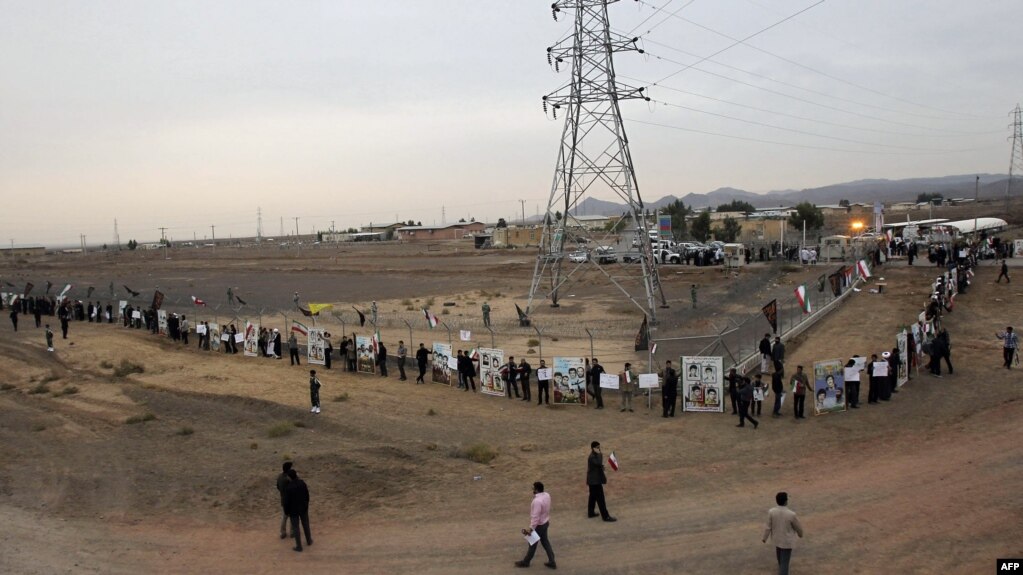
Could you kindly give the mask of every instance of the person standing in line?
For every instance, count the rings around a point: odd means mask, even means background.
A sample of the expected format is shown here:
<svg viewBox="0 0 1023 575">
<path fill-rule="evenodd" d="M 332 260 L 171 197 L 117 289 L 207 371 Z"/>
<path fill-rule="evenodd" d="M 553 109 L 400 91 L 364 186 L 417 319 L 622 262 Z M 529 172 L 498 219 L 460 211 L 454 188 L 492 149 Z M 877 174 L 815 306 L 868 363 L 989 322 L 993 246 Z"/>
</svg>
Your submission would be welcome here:
<svg viewBox="0 0 1023 575">
<path fill-rule="evenodd" d="M 848 402 L 851 408 L 859 408 L 860 379 L 862 371 L 861 369 L 856 369 L 852 371 L 846 371 L 845 383 L 846 391 L 848 398 Z M 853 357 L 849 360 L 845 366 L 846 370 L 856 367 L 858 355 L 853 355 Z M 849 377 L 852 373 L 855 377 Z"/>
<path fill-rule="evenodd" d="M 506 397 L 511 400 L 513 389 L 515 398 L 521 398 L 517 383 L 518 379 L 517 365 L 515 364 L 513 356 L 509 356 L 509 360 L 507 364 L 501 368 L 503 378 L 506 384 Z"/>
<path fill-rule="evenodd" d="M 271 343 L 272 355 L 274 359 L 281 360 L 282 358 L 282 338 L 281 334 L 277 328 L 274 328 L 271 335 Z"/>
<path fill-rule="evenodd" d="M 664 381 L 664 386 L 662 390 L 662 418 L 675 417 L 675 404 L 677 399 L 679 378 L 677 371 L 673 368 L 670 360 L 665 362 L 665 366 L 660 375 Z"/>
<path fill-rule="evenodd" d="M 42 315 L 42 308 L 40 304 L 36 303 L 33 307 L 33 312 L 35 323 L 35 327 L 37 328 L 41 327 L 42 323 L 41 319 Z"/>
<path fill-rule="evenodd" d="M 301 536 L 302 534 L 299 530 L 299 521 L 301 523 L 307 546 L 311 546 L 313 542 L 310 529 L 308 512 L 310 495 L 306 483 L 299 478 L 296 469 L 292 468 L 287 471 L 289 478 L 284 491 L 284 505 L 289 517 L 296 544 L 293 550 L 299 552 L 303 551 Z"/>
<path fill-rule="evenodd" d="M 530 527 L 522 530 L 522 534 L 527 536 L 535 532 L 539 537 L 539 541 L 530 545 L 524 558 L 514 563 L 515 566 L 523 568 L 528 567 L 535 554 L 538 543 L 542 545 L 547 555 L 548 561 L 544 565 L 552 569 L 556 569 L 555 556 L 548 537 L 551 503 L 550 495 L 544 491 L 544 484 L 538 481 L 533 483 L 533 499 L 530 506 Z"/>
<path fill-rule="evenodd" d="M 357 350 L 355 333 L 349 340 L 345 359 L 347 371 L 352 372 L 357 371 Z"/>
<path fill-rule="evenodd" d="M 690 290 L 692 306 L 692 310 L 697 308 L 697 286 L 693 283 Z"/>
<path fill-rule="evenodd" d="M 18 311 L 16 307 L 12 306 L 12 309 L 10 313 L 10 317 L 13 327 L 14 331 L 17 332 L 18 324 Z"/>
<path fill-rule="evenodd" d="M 62 338 L 66 340 L 68 332 L 69 324 L 70 311 L 67 305 L 65 304 L 58 309 L 58 318 L 60 322 L 62 334 Z"/>
<path fill-rule="evenodd" d="M 866 367 L 866 369 L 868 380 L 868 404 L 875 404 L 879 402 L 880 395 L 879 386 L 879 377 L 874 377 L 874 364 L 879 361 L 877 354 L 872 354 L 871 358 Z"/>
<path fill-rule="evenodd" d="M 111 304 L 107 304 L 106 309 L 106 317 L 108 325 L 113 323 L 113 308 Z"/>
<path fill-rule="evenodd" d="M 334 348 L 333 347 L 331 339 L 331 334 L 328 332 L 324 332 L 323 336 L 324 350 L 324 355 L 325 369 L 331 369 L 332 365 L 332 357 Z"/>
<path fill-rule="evenodd" d="M 310 387 L 311 413 L 320 414 L 320 400 L 319 393 L 321 386 L 321 384 L 316 375 L 316 370 L 310 370 L 310 378 L 309 383 Z"/>
<path fill-rule="evenodd" d="M 778 492 L 776 496 L 776 506 L 769 510 L 767 523 L 762 542 L 766 543 L 769 538 L 773 539 L 776 549 L 776 554 L 779 575 L 788 575 L 792 551 L 798 538 L 803 538 L 803 531 L 795 513 L 787 507 L 788 497 L 787 492 Z"/>
<path fill-rule="evenodd" d="M 598 516 L 594 509 L 599 509 L 601 518 L 607 522 L 613 522 L 618 520 L 608 513 L 603 487 L 607 482 L 600 445 L 599 441 L 592 441 L 587 467 L 587 483 L 589 490 L 587 517 L 592 518 Z"/>
<path fill-rule="evenodd" d="M 378 306 L 375 300 L 371 304 L 371 310 L 372 322 L 375 327 L 378 323 Z"/>
<path fill-rule="evenodd" d="M 522 389 L 523 401 L 531 402 L 530 377 L 533 369 L 523 356 L 518 367 L 519 379 Z"/>
<path fill-rule="evenodd" d="M 290 363 L 292 366 L 297 365 L 301 365 L 300 361 L 297 338 L 294 331 L 292 331 L 289 336 L 288 340 Z"/>
<path fill-rule="evenodd" d="M 49 324 L 46 324 L 45 329 L 45 338 L 48 352 L 54 352 L 53 341 L 53 333 L 50 328 Z"/>
<path fill-rule="evenodd" d="M 785 360 L 785 346 L 780 336 L 775 336 L 773 346 L 771 350 L 772 361 L 774 365 L 781 364 L 783 365 Z"/>
<path fill-rule="evenodd" d="M 633 413 L 632 400 L 636 387 L 636 375 L 631 368 L 631 363 L 624 363 L 624 369 L 619 375 L 619 381 L 621 397 L 621 405 L 620 412 L 628 411 Z"/>
<path fill-rule="evenodd" d="M 1004 277 L 1007 281 L 1007 283 L 1011 283 L 1011 279 L 1009 278 L 1008 271 L 1007 261 L 1003 259 L 1001 263 L 1000 273 L 997 279 L 996 283 L 1000 283 L 1001 279 Z"/>
<path fill-rule="evenodd" d="M 593 395 L 597 402 L 596 409 L 603 409 L 602 389 L 600 386 L 600 378 L 605 372 L 604 368 L 599 363 L 598 359 L 595 356 L 592 360 L 592 366 L 590 370 L 590 375 L 592 382 Z"/>
<path fill-rule="evenodd" d="M 783 364 L 779 362 L 775 362 L 773 371 L 771 377 L 771 391 L 775 394 L 772 415 L 774 418 L 781 417 L 781 412 L 784 389 L 784 369 Z"/>
<path fill-rule="evenodd" d="M 809 383 L 807 376 L 803 373 L 803 366 L 799 365 L 796 372 L 792 377 L 790 382 L 793 392 L 793 396 L 794 414 L 796 419 L 805 419 L 805 398 Z"/>
<path fill-rule="evenodd" d="M 545 403 L 549 406 L 550 390 L 550 378 L 546 379 L 540 375 L 540 370 L 545 370 L 545 375 L 546 377 L 547 366 L 546 368 L 545 360 L 541 359 L 539 365 L 537 372 L 538 372 L 538 383 L 537 387 L 538 395 L 538 406 Z"/>
<path fill-rule="evenodd" d="M 287 528 L 289 521 L 289 517 L 285 503 L 285 490 L 290 479 L 287 472 L 293 467 L 293 462 L 287 461 L 282 464 L 283 471 L 278 475 L 276 485 L 279 492 L 282 511 L 282 518 L 280 526 L 280 539 L 285 539 L 288 537 Z M 291 536 L 294 537 L 294 529 L 292 529 Z"/>
<path fill-rule="evenodd" d="M 731 404 L 733 416 L 738 414 L 738 383 L 740 379 L 735 368 L 730 368 L 729 372 L 726 378 L 728 382 L 728 392 Z"/>
<path fill-rule="evenodd" d="M 481 309 L 482 309 L 483 318 L 484 326 L 489 328 L 491 325 L 491 321 L 490 316 L 491 308 L 488 302 L 484 302 Z"/>
<path fill-rule="evenodd" d="M 750 415 L 762 416 L 762 410 L 763 400 L 766 394 L 767 387 L 762 378 L 762 373 L 757 373 L 754 378 L 753 385 L 753 403 L 751 404 Z"/>
<path fill-rule="evenodd" d="M 399 340 L 399 346 L 397 350 L 397 364 L 399 371 L 399 381 L 406 381 L 407 377 L 405 371 L 405 367 L 407 359 L 407 348 L 402 340 Z"/>
<path fill-rule="evenodd" d="M 456 362 L 458 382 L 458 389 L 469 389 L 465 382 L 465 361 L 467 358 L 462 350 L 457 350 Z"/>
<path fill-rule="evenodd" d="M 740 381 L 738 389 L 739 399 L 739 411 L 740 423 L 735 427 L 745 427 L 745 421 L 747 419 L 753 423 L 754 429 L 758 429 L 758 421 L 753 418 L 749 413 L 749 409 L 753 398 L 753 388 L 748 377 L 743 376 Z"/>
<path fill-rule="evenodd" d="M 419 372 L 415 382 L 417 384 L 425 384 L 424 377 L 426 371 L 427 363 L 429 354 L 433 353 L 432 351 L 426 349 L 423 343 L 419 343 L 419 348 L 416 353 L 416 359 Z"/>
<path fill-rule="evenodd" d="M 378 344 L 377 359 L 377 364 L 379 368 L 380 376 L 385 377 L 388 375 L 387 370 L 387 349 L 384 343 L 381 340 Z"/>
<path fill-rule="evenodd" d="M 179 324 L 178 328 L 180 333 L 181 340 L 183 345 L 188 346 L 188 337 L 190 325 L 185 315 L 182 315 Z"/>
<path fill-rule="evenodd" d="M 892 349 L 888 360 L 889 366 L 889 377 L 888 382 L 890 389 L 890 393 L 898 393 L 898 375 L 902 363 L 902 359 L 899 353 L 898 347 L 897 346 Z"/>
<path fill-rule="evenodd" d="M 944 359 L 949 375 L 953 375 L 954 371 L 950 360 L 951 346 L 950 337 L 946 328 L 941 328 L 935 340 L 941 342 L 939 348 L 941 352 L 938 358 L 938 361 Z M 939 367 L 939 374 L 940 372 L 940 365 Z"/>
<path fill-rule="evenodd" d="M 1012 327 L 1009 325 L 1003 333 L 996 333 L 996 335 L 1003 343 L 1003 367 L 1011 370 L 1012 362 L 1018 352 L 1019 344 L 1018 335 L 1014 332 Z"/>
<path fill-rule="evenodd" d="M 761 355 L 761 361 L 760 372 L 767 372 L 772 358 L 772 351 L 770 339 L 770 334 L 765 333 L 763 338 L 760 341 L 758 345 L 758 350 Z"/>
<path fill-rule="evenodd" d="M 343 335 L 342 339 L 339 344 L 339 358 L 342 362 L 344 371 L 350 371 L 348 361 L 348 353 L 349 347 L 352 343 L 346 335 Z"/>
</svg>

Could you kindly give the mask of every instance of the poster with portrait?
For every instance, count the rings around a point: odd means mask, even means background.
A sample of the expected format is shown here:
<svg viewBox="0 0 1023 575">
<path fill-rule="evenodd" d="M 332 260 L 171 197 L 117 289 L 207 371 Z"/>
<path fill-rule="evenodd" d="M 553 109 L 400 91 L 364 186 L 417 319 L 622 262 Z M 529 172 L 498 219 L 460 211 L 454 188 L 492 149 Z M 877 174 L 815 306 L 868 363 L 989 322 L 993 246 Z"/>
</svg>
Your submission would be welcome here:
<svg viewBox="0 0 1023 575">
<path fill-rule="evenodd" d="M 221 344 L 221 332 L 218 323 L 214 322 L 208 322 L 208 334 L 209 349 L 213 351 L 219 351 Z"/>
<path fill-rule="evenodd" d="M 307 363 L 315 365 L 325 365 L 326 360 L 325 349 L 324 330 L 321 328 L 309 328 L 307 338 Z"/>
<path fill-rule="evenodd" d="M 160 335 L 168 335 L 168 318 L 166 310 L 161 309 L 157 310 L 158 322 L 158 329 Z"/>
<path fill-rule="evenodd" d="M 825 413 L 846 411 L 846 402 L 844 378 L 844 362 L 839 359 L 814 362 L 814 394 L 812 399 L 815 414 L 820 415 Z"/>
<path fill-rule="evenodd" d="M 900 359 L 896 381 L 897 388 L 908 382 L 908 363 L 907 358 L 909 357 L 908 352 L 908 332 L 904 329 L 895 337 Z"/>
<path fill-rule="evenodd" d="M 554 404 L 586 405 L 585 378 L 585 362 L 583 358 L 573 357 L 555 357 L 553 361 L 552 400 Z"/>
<path fill-rule="evenodd" d="M 479 348 L 479 366 L 480 388 L 481 392 L 488 395 L 503 396 L 506 394 L 506 385 L 501 376 L 501 368 L 505 361 L 504 351 L 500 349 L 488 348 Z"/>
<path fill-rule="evenodd" d="M 375 365 L 375 357 L 372 339 L 370 336 L 366 336 L 356 335 L 355 339 L 357 371 L 359 373 L 373 374 Z"/>
<path fill-rule="evenodd" d="M 916 357 L 915 365 L 917 372 L 919 372 L 919 368 L 923 361 L 923 331 L 920 323 L 919 322 L 912 325 L 911 327 L 913 338 L 913 348 L 912 353 L 914 353 Z"/>
<path fill-rule="evenodd" d="M 448 367 L 448 359 L 451 355 L 451 344 L 443 343 L 433 342 L 432 369 L 432 382 L 447 385 L 451 385 L 451 373 Z"/>
<path fill-rule="evenodd" d="M 723 375 L 722 370 L 723 362 L 721 357 L 695 356 L 682 356 L 680 360 L 682 380 L 684 411 L 703 412 L 723 412 Z"/>
<path fill-rule="evenodd" d="M 243 352 L 245 356 L 252 357 L 257 357 L 259 354 L 258 343 L 259 331 L 259 324 L 246 321 L 243 342 Z"/>
</svg>

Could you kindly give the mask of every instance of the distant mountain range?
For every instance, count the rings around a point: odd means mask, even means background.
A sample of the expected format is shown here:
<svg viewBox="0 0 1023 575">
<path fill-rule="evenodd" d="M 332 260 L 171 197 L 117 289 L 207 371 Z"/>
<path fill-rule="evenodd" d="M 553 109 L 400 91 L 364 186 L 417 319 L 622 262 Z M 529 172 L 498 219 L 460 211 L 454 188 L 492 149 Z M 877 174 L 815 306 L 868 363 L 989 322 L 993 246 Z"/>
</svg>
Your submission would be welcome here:
<svg viewBox="0 0 1023 575">
<path fill-rule="evenodd" d="M 645 202 L 645 207 L 651 210 L 658 209 L 679 199 L 687 206 L 696 208 L 715 207 L 736 200 L 746 201 L 758 208 L 766 209 L 793 205 L 806 201 L 819 205 L 837 204 L 844 199 L 852 203 L 872 203 L 878 199 L 885 202 L 914 201 L 920 193 L 940 193 L 946 198 L 973 198 L 977 174 L 895 180 L 868 179 L 800 190 L 785 190 L 757 193 L 728 187 L 701 194 L 691 193 L 680 198 L 670 195 L 651 202 Z M 618 215 L 625 211 L 625 204 L 587 197 L 572 210 L 572 215 Z M 1003 197 L 1008 175 L 997 174 L 980 174 L 979 194 L 981 198 Z"/>
</svg>

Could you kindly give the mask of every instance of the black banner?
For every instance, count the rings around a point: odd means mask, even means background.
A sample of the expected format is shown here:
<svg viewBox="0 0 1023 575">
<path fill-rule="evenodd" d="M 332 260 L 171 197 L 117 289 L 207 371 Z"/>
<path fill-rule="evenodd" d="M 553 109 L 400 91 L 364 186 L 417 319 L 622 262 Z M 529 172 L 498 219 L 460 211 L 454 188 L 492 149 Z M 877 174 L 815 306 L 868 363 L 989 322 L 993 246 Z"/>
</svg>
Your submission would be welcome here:
<svg viewBox="0 0 1023 575">
<path fill-rule="evenodd" d="M 649 335 L 647 318 L 645 315 L 643 321 L 637 334 L 635 340 L 635 351 L 645 351 L 649 349 Z"/>
<path fill-rule="evenodd" d="M 155 291 L 152 303 L 152 310 L 159 310 L 161 307 L 164 300 L 164 294 L 158 290 Z"/>
<path fill-rule="evenodd" d="M 777 298 L 762 307 L 762 312 L 772 328 L 772 333 L 777 333 Z"/>
</svg>

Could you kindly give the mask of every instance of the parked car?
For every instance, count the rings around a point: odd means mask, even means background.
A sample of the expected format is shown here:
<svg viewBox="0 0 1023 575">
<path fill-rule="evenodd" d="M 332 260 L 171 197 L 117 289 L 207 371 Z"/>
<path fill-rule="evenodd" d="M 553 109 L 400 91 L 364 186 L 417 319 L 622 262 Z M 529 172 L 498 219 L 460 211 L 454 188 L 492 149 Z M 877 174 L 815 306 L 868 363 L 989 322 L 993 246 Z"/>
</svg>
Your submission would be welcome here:
<svg viewBox="0 0 1023 575">
<path fill-rule="evenodd" d="M 578 252 L 574 252 L 569 255 L 570 262 L 575 263 L 583 263 L 589 261 L 589 254 L 583 250 Z"/>
<path fill-rule="evenodd" d="M 618 258 L 613 247 L 609 246 L 599 246 L 594 251 L 597 263 L 602 264 L 617 263 Z"/>
</svg>

